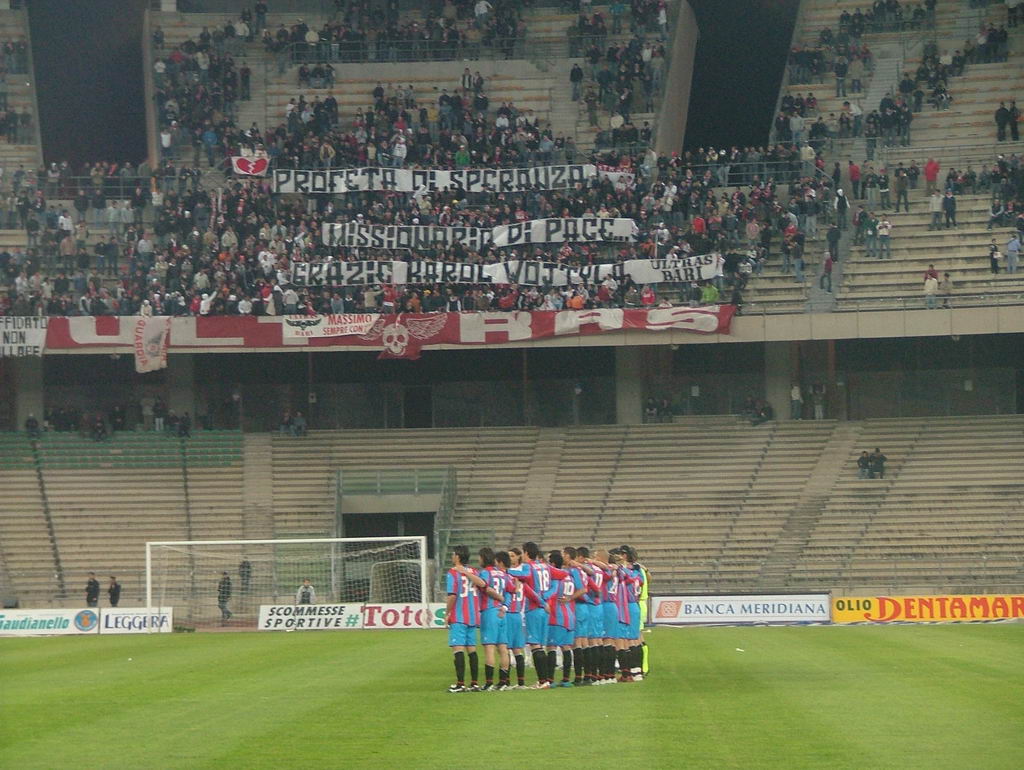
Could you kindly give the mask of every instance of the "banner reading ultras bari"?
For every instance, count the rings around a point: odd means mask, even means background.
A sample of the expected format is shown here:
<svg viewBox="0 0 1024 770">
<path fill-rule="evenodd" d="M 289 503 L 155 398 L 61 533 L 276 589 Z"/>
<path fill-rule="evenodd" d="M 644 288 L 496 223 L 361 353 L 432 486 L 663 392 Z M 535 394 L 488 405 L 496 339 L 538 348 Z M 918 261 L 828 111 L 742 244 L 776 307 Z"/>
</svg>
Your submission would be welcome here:
<svg viewBox="0 0 1024 770">
<path fill-rule="evenodd" d="M 382 284 L 512 284 L 528 286 L 564 286 L 599 283 L 610 277 L 622 282 L 627 276 L 640 285 L 674 282 L 686 283 L 709 280 L 722 275 L 724 260 L 720 255 L 706 254 L 677 259 L 643 259 L 571 267 L 562 264 L 528 260 L 514 260 L 489 264 L 436 262 L 424 260 L 401 261 L 393 260 L 334 261 L 320 264 L 296 263 L 292 266 L 291 282 L 298 287 L 337 287 Z"/>
<path fill-rule="evenodd" d="M 455 170 L 433 169 L 405 169 L 370 167 L 339 169 L 275 169 L 273 190 L 277 193 L 322 194 L 344 194 L 353 192 L 390 190 L 412 193 L 422 193 L 453 189 L 468 193 L 492 193 L 566 189 L 579 183 L 584 184 L 597 176 L 597 168 L 592 164 L 493 169 L 477 168 Z"/>
<path fill-rule="evenodd" d="M 842 597 L 832 599 L 832 618 L 835 623 L 939 622 L 993 621 L 1011 619 L 1024 619 L 1024 595 L 985 594 L 981 595 L 934 595 L 904 596 Z"/>
</svg>

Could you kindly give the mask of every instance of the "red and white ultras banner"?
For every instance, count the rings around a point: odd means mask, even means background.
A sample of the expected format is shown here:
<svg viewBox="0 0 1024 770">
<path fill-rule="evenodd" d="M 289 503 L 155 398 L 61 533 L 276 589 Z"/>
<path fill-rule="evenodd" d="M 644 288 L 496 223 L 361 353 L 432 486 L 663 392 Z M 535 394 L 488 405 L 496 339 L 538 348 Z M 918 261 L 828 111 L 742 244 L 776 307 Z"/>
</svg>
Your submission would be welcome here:
<svg viewBox="0 0 1024 770">
<path fill-rule="evenodd" d="M 172 322 L 171 317 L 163 316 L 133 317 L 133 345 L 136 371 L 140 373 L 150 372 L 166 368 L 170 341 Z"/>
<path fill-rule="evenodd" d="M 592 335 L 627 330 L 656 333 L 670 330 L 706 334 L 728 334 L 736 307 L 724 305 L 700 308 L 680 307 L 649 309 L 599 309 L 575 311 L 481 312 L 381 315 L 248 316 L 184 317 L 153 319 L 98 317 L 51 318 L 47 331 L 47 353 L 103 347 L 108 352 L 125 352 L 134 346 L 139 357 L 135 330 L 140 320 L 170 323 L 169 350 L 181 352 L 227 352 L 251 349 L 285 349 L 306 348 L 379 350 L 383 357 L 416 359 L 422 348 L 436 345 L 455 346 L 501 345 L 555 337 Z"/>
</svg>

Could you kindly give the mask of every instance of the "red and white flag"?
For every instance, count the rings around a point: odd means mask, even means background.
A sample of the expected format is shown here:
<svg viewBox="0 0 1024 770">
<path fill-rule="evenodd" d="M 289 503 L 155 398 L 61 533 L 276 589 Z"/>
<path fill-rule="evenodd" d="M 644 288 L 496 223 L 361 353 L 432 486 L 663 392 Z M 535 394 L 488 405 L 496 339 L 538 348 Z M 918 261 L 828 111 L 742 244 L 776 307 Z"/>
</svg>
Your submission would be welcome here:
<svg viewBox="0 0 1024 770">
<path fill-rule="evenodd" d="M 155 371 L 167 367 L 168 352 L 170 340 L 171 322 L 172 318 L 168 316 L 137 317 L 134 327 L 134 351 L 136 371 L 140 373 Z"/>
<path fill-rule="evenodd" d="M 265 176 L 269 168 L 269 159 L 265 157 L 231 156 L 233 170 L 236 175 L 251 176 Z"/>
</svg>

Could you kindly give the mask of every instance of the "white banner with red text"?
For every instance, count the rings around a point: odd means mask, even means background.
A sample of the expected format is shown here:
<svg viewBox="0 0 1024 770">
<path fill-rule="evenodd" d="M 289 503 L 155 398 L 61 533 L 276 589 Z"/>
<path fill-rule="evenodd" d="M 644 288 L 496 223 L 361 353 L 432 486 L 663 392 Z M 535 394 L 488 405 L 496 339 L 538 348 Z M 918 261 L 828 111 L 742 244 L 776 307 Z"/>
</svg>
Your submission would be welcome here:
<svg viewBox="0 0 1024 770">
<path fill-rule="evenodd" d="M 532 260 L 515 260 L 486 264 L 480 263 L 386 260 L 334 261 L 315 264 L 297 262 L 292 265 L 291 282 L 298 287 L 333 287 L 394 284 L 422 284 L 449 283 L 475 285 L 484 284 L 510 284 L 530 286 L 564 286 L 599 283 L 610 277 L 620 282 L 628 277 L 638 284 L 693 282 L 710 280 L 723 274 L 724 258 L 719 254 L 706 254 L 674 259 L 637 259 L 618 262 L 576 266 Z"/>
<path fill-rule="evenodd" d="M 652 597 L 650 620 L 655 625 L 813 623 L 828 623 L 831 619 L 831 607 L 829 594 L 783 594 L 775 595 L 669 596 Z"/>
<path fill-rule="evenodd" d="M 376 630 L 445 628 L 446 606 L 442 603 L 416 604 L 368 604 L 351 603 L 347 604 L 305 604 L 260 605 L 257 630 L 282 631 L 337 630 Z"/>
<path fill-rule="evenodd" d="M 554 311 L 477 312 L 385 315 L 241 316 L 174 317 L 170 322 L 169 352 L 196 353 L 308 348 L 384 350 L 393 356 L 415 358 L 423 346 L 500 346 L 564 336 L 587 336 L 620 331 L 651 332 L 677 331 L 704 334 L 729 334 L 735 307 L 728 305 L 694 308 L 681 306 L 649 309 L 605 309 Z M 91 348 L 104 353 L 130 353 L 134 348 L 136 318 L 110 316 L 52 317 L 47 329 L 47 353 L 84 352 Z"/>
</svg>

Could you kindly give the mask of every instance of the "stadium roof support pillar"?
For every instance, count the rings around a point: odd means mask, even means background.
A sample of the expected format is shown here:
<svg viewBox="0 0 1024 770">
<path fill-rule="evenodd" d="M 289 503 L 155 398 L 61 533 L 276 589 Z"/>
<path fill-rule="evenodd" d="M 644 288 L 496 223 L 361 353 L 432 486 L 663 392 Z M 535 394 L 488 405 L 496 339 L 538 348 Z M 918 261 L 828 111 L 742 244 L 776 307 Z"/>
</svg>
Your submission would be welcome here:
<svg viewBox="0 0 1024 770">
<path fill-rule="evenodd" d="M 633 346 L 615 348 L 615 374 L 616 420 L 617 424 L 638 424 L 642 422 L 643 412 L 643 380 L 645 368 L 643 358 L 644 348 Z"/>
<path fill-rule="evenodd" d="M 188 412 L 192 418 L 195 428 L 197 415 L 196 402 L 196 392 L 194 370 L 194 354 L 181 354 L 169 357 L 167 372 L 168 400 L 168 408 L 179 415 Z"/>
<path fill-rule="evenodd" d="M 765 366 L 765 399 L 773 408 L 776 419 L 787 420 L 791 418 L 790 399 L 790 389 L 793 383 L 800 381 L 799 360 L 799 345 L 793 342 L 766 342 L 764 358 Z"/>
<path fill-rule="evenodd" d="M 654 149 L 661 155 L 681 151 L 685 132 L 699 31 L 695 14 L 686 0 L 681 0 L 676 20 L 676 28 L 673 36 L 669 70 L 666 74 L 664 95 L 657 121 L 657 132 Z"/>
<path fill-rule="evenodd" d="M 32 414 L 42 422 L 44 410 L 44 398 L 43 361 L 42 357 L 28 356 L 13 359 L 9 359 L 13 372 L 15 411 L 13 429 L 22 430 L 28 415 Z"/>
</svg>

